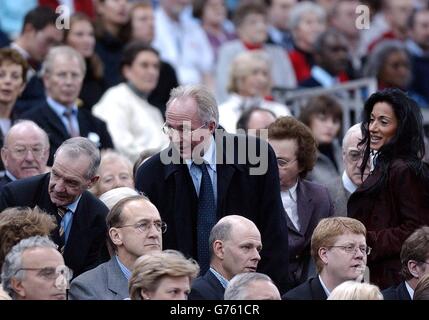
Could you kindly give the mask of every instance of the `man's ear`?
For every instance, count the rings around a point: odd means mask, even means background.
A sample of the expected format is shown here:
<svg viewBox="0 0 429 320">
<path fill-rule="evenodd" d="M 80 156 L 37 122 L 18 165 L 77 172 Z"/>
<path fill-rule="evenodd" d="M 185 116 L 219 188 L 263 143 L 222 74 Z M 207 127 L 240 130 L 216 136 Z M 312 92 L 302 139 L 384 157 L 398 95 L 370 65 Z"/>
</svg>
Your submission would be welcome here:
<svg viewBox="0 0 429 320">
<path fill-rule="evenodd" d="M 142 288 L 140 291 L 140 294 L 142 298 L 142 300 L 150 300 L 150 297 L 146 289 Z"/>
<path fill-rule="evenodd" d="M 14 277 L 12 277 L 11 280 L 11 287 L 13 291 L 14 291 L 16 295 L 23 298 L 26 296 L 25 291 L 25 289 L 23 285 L 22 286 L 22 281 Z"/>
<path fill-rule="evenodd" d="M 2 147 L 1 150 L 1 158 L 3 163 L 7 168 L 7 151 L 5 147 Z"/>
<path fill-rule="evenodd" d="M 123 244 L 122 240 L 122 236 L 118 228 L 113 227 L 108 230 L 109 236 L 114 245 L 119 246 Z"/>
<path fill-rule="evenodd" d="M 219 240 L 215 240 L 213 244 L 213 252 L 215 256 L 222 260 L 224 259 L 225 252 L 224 251 L 224 246 L 223 241 Z"/>
<path fill-rule="evenodd" d="M 88 185 L 87 189 L 89 189 L 98 181 L 100 177 L 98 176 L 93 176 L 90 180 L 90 181 Z"/>
<path fill-rule="evenodd" d="M 329 260 L 327 256 L 327 254 L 328 250 L 326 248 L 322 247 L 320 247 L 318 251 L 318 254 L 323 263 L 326 265 L 328 264 L 328 260 Z"/>
<path fill-rule="evenodd" d="M 419 279 L 419 275 L 418 264 L 415 260 L 408 260 L 407 265 L 407 267 L 409 271 L 413 277 Z"/>
</svg>

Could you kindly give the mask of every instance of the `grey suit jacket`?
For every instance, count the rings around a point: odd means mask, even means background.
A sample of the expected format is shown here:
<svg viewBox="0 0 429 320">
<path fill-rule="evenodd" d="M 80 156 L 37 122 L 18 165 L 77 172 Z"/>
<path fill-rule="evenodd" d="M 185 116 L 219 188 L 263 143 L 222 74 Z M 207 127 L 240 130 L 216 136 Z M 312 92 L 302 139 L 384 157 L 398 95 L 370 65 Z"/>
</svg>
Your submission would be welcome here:
<svg viewBox="0 0 429 320">
<path fill-rule="evenodd" d="M 351 193 L 347 190 L 345 188 L 341 177 L 336 177 L 332 179 L 325 184 L 329 191 L 332 200 L 334 204 L 334 208 L 335 216 L 347 216 L 347 203 Z"/>
<path fill-rule="evenodd" d="M 69 292 L 68 300 L 122 300 L 129 297 L 128 282 L 121 270 L 114 256 L 107 262 L 102 264 L 97 267 L 82 274 L 72 281 Z"/>
</svg>

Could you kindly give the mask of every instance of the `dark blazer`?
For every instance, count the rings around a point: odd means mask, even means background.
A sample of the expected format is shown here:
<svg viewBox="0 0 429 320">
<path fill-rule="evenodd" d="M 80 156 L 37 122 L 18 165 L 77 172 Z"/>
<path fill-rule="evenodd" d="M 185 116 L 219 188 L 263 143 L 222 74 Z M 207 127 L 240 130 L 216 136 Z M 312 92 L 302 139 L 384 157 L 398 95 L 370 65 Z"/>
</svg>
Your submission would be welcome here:
<svg viewBox="0 0 429 320">
<path fill-rule="evenodd" d="M 282 296 L 282 300 L 326 300 L 327 296 L 322 286 L 318 276 L 308 279 L 308 280 L 297 287 L 289 291 Z"/>
<path fill-rule="evenodd" d="M 406 287 L 405 282 L 406 281 L 403 281 L 396 287 L 393 286 L 389 288 L 382 291 L 383 296 L 385 301 L 386 300 L 412 300 Z"/>
<path fill-rule="evenodd" d="M 309 88 L 320 87 L 323 85 L 313 77 L 311 75 L 310 77 L 306 79 L 299 83 L 299 87 L 304 88 Z"/>
<path fill-rule="evenodd" d="M 299 179 L 297 190 L 297 209 L 301 227 L 299 232 L 295 227 L 287 214 L 286 215 L 289 239 L 289 280 L 292 288 L 304 282 L 310 276 L 315 276 L 309 273 L 309 265 L 311 261 L 310 246 L 312 234 L 319 221 L 323 218 L 329 217 L 334 215 L 333 204 L 331 200 L 327 189 L 321 185 L 308 181 Z"/>
<path fill-rule="evenodd" d="M 94 268 L 106 258 L 106 237 L 107 229 L 105 221 L 108 212 L 108 208 L 99 200 L 93 196 L 90 192 L 85 191 L 82 195 L 75 212 L 73 215 L 72 225 L 67 243 L 64 252 L 64 258 L 66 265 L 73 270 L 73 275 L 76 276 L 87 270 Z M 57 209 L 55 205 L 51 200 L 48 191 L 50 174 L 44 174 L 12 182 L 4 186 L 0 194 L 0 211 L 10 207 L 21 206 L 38 207 L 57 218 Z M 51 233 L 52 241 L 58 244 L 59 240 L 58 228 Z"/>
<path fill-rule="evenodd" d="M 82 274 L 71 282 L 68 299 L 72 300 L 122 300 L 129 297 L 128 282 L 124 274 L 123 274 L 115 257 L 113 256 L 108 262 L 101 264 L 95 268 Z"/>
<path fill-rule="evenodd" d="M 188 297 L 188 300 L 224 300 L 224 295 L 225 289 L 220 282 L 213 273 L 209 269 L 204 275 L 197 278 L 192 282 L 191 291 Z"/>
<path fill-rule="evenodd" d="M 66 128 L 61 120 L 48 104 L 47 104 L 46 100 L 43 104 L 23 114 L 20 118 L 31 120 L 35 122 L 46 131 L 49 137 L 50 147 L 50 156 L 48 162 L 49 167 L 53 164 L 53 155 L 60 145 L 67 139 L 71 138 Z M 98 147 L 101 149 L 113 148 L 113 143 L 104 121 L 94 116 L 88 111 L 84 109 L 78 109 L 78 113 L 77 115 L 80 133 L 81 137 L 90 137 L 89 133 L 96 133 L 99 137 Z"/>
<path fill-rule="evenodd" d="M 403 160 L 396 159 L 392 161 L 388 174 L 388 184 L 375 194 L 368 192 L 369 188 L 374 185 L 381 175 L 380 171 L 377 166 L 364 182 L 350 197 L 348 203 L 348 216 L 360 220 L 365 226 L 367 230 L 367 244 L 373 249 L 368 258 L 368 266 L 370 270 L 371 282 L 376 284 L 382 289 L 398 284 L 402 279 L 400 275 L 401 266 L 400 259 L 400 253 L 401 247 L 406 238 L 415 230 L 424 225 L 429 225 L 429 186 L 424 184 L 407 165 Z"/>
<path fill-rule="evenodd" d="M 5 174 L 0 180 L 0 192 L 4 186 L 10 182 L 12 182 L 12 180 Z"/>
<path fill-rule="evenodd" d="M 258 268 L 260 272 L 268 274 L 276 283 L 281 290 L 285 290 L 287 286 L 288 254 L 288 235 L 286 219 L 280 195 L 280 188 L 276 158 L 272 148 L 265 142 L 251 136 L 233 135 L 224 132 L 215 137 L 219 142 L 217 149 L 218 162 L 217 167 L 217 213 L 218 219 L 230 214 L 239 214 L 253 221 L 261 233 L 263 248 L 261 252 L 261 261 Z M 196 217 L 198 209 L 198 198 L 186 163 L 164 165 L 161 161 L 161 152 L 164 159 L 177 153 L 170 147 L 153 156 L 141 165 L 136 175 L 136 189 L 144 192 L 158 209 L 162 218 L 168 225 L 168 229 L 163 238 L 164 249 L 175 249 L 196 258 Z M 264 175 L 249 175 L 251 167 L 257 168 L 259 164 L 251 165 L 247 156 L 243 164 L 238 164 L 238 144 L 245 146 L 253 145 L 257 149 L 268 150 L 267 159 L 261 162 L 269 167 Z M 226 153 L 225 142 L 233 138 L 235 142 L 227 148 L 233 152 Z M 220 150 L 222 143 L 224 147 Z"/>
</svg>

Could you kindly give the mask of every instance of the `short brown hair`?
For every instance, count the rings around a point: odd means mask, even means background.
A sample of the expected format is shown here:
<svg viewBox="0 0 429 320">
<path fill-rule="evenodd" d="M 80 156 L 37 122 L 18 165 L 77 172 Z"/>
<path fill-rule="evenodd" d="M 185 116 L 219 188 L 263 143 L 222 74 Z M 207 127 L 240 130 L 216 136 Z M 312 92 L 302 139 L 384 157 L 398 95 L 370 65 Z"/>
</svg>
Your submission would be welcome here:
<svg viewBox="0 0 429 320">
<path fill-rule="evenodd" d="M 414 260 L 419 263 L 424 262 L 429 256 L 429 226 L 423 226 L 412 233 L 404 242 L 402 246 L 400 254 L 400 258 L 402 266 L 401 272 L 403 277 L 407 280 L 414 278 L 408 268 L 408 260 Z"/>
<path fill-rule="evenodd" d="M 13 49 L 9 48 L 4 48 L 0 49 L 0 66 L 4 65 L 5 63 L 9 63 L 19 65 L 22 67 L 22 79 L 24 84 L 26 83 L 27 73 L 29 67 L 28 63 L 22 56 L 19 52 Z"/>
<path fill-rule="evenodd" d="M 301 122 L 290 116 L 280 117 L 268 127 L 268 136 L 269 140 L 282 140 L 291 139 L 297 141 L 297 153 L 296 155 L 299 167 L 302 171 L 300 173 L 300 178 L 305 178 L 306 174 L 313 169 L 317 158 L 317 143 L 310 129 Z"/>
<path fill-rule="evenodd" d="M 310 99 L 301 111 L 299 118 L 304 124 L 311 128 L 311 123 L 315 115 L 322 114 L 328 116 L 332 116 L 334 120 L 338 120 L 342 124 L 343 113 L 341 105 L 336 99 L 330 96 L 326 95 L 320 95 Z M 341 127 L 339 131 L 341 131 Z"/>
<path fill-rule="evenodd" d="M 57 224 L 55 219 L 53 216 L 46 213 L 37 207 L 33 209 L 26 207 L 13 207 L 6 209 L 0 213 L 0 269 L 7 254 L 13 246 L 23 239 L 38 235 L 41 236 L 47 236 L 56 228 Z"/>
<path fill-rule="evenodd" d="M 157 288 L 161 279 L 166 276 L 173 277 L 177 277 L 188 276 L 190 283 L 198 274 L 200 269 L 198 263 L 194 260 L 192 258 L 186 259 L 181 252 L 174 250 L 165 250 L 160 252 L 151 252 L 140 257 L 139 257 L 135 263 L 132 275 L 129 281 L 129 293 L 131 300 L 142 300 L 141 291 L 143 289 L 150 291 L 155 291 Z"/>
<path fill-rule="evenodd" d="M 321 247 L 328 247 L 334 245 L 337 237 L 347 233 L 357 234 L 361 234 L 366 237 L 366 229 L 364 225 L 359 221 L 355 219 L 347 217 L 328 217 L 330 218 L 325 218 L 320 221 L 314 230 L 311 240 L 311 254 L 316 264 L 318 274 L 323 270 L 324 265 L 319 256 L 318 252 Z"/>
<path fill-rule="evenodd" d="M 233 22 L 236 28 L 238 28 L 243 22 L 246 17 L 251 14 L 258 14 L 262 15 L 266 17 L 267 15 L 267 10 L 264 4 L 260 1 L 255 0 L 253 1 L 247 2 L 243 2 L 242 4 L 238 6 L 234 14 L 233 18 Z"/>
</svg>

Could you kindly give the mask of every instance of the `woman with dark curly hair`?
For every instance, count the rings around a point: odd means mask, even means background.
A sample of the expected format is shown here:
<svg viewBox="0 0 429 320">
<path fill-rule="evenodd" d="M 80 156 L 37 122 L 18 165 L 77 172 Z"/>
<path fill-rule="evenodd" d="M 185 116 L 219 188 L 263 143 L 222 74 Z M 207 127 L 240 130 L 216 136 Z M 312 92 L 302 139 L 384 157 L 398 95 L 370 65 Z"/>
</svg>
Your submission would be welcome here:
<svg viewBox="0 0 429 320">
<path fill-rule="evenodd" d="M 310 244 L 313 231 L 320 220 L 333 215 L 333 206 L 327 189 L 321 185 L 305 180 L 306 174 L 315 166 L 317 148 L 315 140 L 309 128 L 299 121 L 292 117 L 281 117 L 268 127 L 268 135 L 269 141 L 275 152 L 277 159 L 280 181 L 282 202 L 285 210 L 289 234 L 289 280 L 293 288 L 315 274 L 314 265 L 310 264 Z"/>
<path fill-rule="evenodd" d="M 368 259 L 371 282 L 376 284 L 382 289 L 400 283 L 400 251 L 402 243 L 413 231 L 422 226 L 429 223 L 429 166 L 422 161 L 425 153 L 421 113 L 417 104 L 399 89 L 386 89 L 370 96 L 365 104 L 362 125 L 363 138 L 360 144 L 364 147 L 364 155 L 361 169 L 362 175 L 368 162 L 372 162 L 372 171 L 366 180 L 351 196 L 348 202 L 348 216 L 359 220 L 363 222 L 368 231 L 367 236 L 367 244 L 374 249 Z"/>
</svg>

